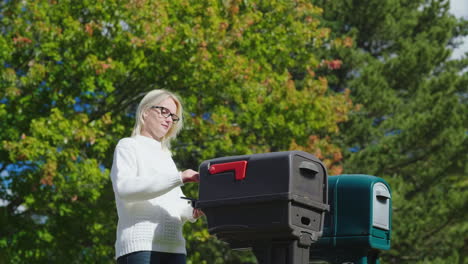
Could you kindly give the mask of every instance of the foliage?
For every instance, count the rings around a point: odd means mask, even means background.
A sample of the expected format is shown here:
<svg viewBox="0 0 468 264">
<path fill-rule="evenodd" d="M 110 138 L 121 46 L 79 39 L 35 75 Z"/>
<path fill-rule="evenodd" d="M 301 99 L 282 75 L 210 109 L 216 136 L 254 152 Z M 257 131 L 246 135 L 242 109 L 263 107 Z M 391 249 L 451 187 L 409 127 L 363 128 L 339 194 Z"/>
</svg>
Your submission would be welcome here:
<svg viewBox="0 0 468 264">
<path fill-rule="evenodd" d="M 130 135 L 135 107 L 145 92 L 157 88 L 166 88 L 181 95 L 185 105 L 185 130 L 172 146 L 179 169 L 195 168 L 205 159 L 221 156 L 302 148 L 316 151 L 329 159 L 330 168 L 340 171 L 341 152 L 326 135 L 338 133 L 338 123 L 345 121 L 352 105 L 347 92 L 336 93 L 328 89 L 328 72 L 320 73 L 324 68 L 339 69 L 339 64 L 336 60 L 321 61 L 317 51 L 335 46 L 329 38 L 330 30 L 320 25 L 321 10 L 306 1 L 206 1 L 81 0 L 0 1 L 0 114 L 2 122 L 0 129 L 0 198 L 7 203 L 0 207 L 0 260 L 9 263 L 62 263 L 67 262 L 112 263 L 116 218 L 112 189 L 108 175 L 114 147 L 118 139 Z M 235 263 L 252 261 L 252 255 L 247 252 L 233 252 L 207 233 L 204 220 L 186 227 L 190 263 Z M 196 184 L 185 188 L 188 196 L 196 196 Z"/>
<path fill-rule="evenodd" d="M 468 92 L 467 58 L 450 59 L 451 51 L 457 44 L 457 37 L 467 35 L 467 21 L 458 21 L 448 13 L 448 1 L 409 1 L 405 0 L 383 1 L 357 1 L 340 0 L 336 1 L 313 1 L 325 10 L 323 23 L 332 29 L 332 34 L 347 36 L 356 49 L 335 49 L 323 52 L 344 62 L 338 70 L 329 73 L 335 77 L 329 77 L 331 87 L 335 90 L 350 89 L 353 102 L 361 109 L 350 114 L 350 121 L 340 125 L 341 132 L 338 136 L 342 147 L 349 150 L 344 153 L 344 171 L 348 173 L 363 173 L 381 176 L 389 182 L 393 190 L 393 219 L 392 250 L 383 253 L 383 263 L 466 263 L 468 195 L 467 185 L 468 165 L 468 107 L 466 99 Z M 342 44 L 346 38 L 341 37 Z"/>
</svg>

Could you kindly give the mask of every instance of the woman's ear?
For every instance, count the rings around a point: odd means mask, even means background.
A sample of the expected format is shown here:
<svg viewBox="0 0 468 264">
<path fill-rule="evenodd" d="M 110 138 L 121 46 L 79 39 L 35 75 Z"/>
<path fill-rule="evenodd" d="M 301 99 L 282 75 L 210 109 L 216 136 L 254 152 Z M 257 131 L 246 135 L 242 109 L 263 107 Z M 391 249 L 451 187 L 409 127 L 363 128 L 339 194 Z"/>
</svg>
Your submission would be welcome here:
<svg viewBox="0 0 468 264">
<path fill-rule="evenodd" d="M 149 114 L 148 111 L 148 109 L 144 111 L 142 115 L 143 120 L 145 120 Z"/>
</svg>

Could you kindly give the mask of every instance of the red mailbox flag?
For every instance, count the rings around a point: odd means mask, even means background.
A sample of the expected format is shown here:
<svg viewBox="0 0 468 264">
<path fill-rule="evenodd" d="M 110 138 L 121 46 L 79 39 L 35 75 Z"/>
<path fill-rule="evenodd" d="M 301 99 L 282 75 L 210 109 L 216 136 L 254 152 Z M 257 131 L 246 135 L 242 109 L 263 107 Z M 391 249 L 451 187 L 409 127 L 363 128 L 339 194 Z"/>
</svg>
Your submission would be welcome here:
<svg viewBox="0 0 468 264">
<path fill-rule="evenodd" d="M 224 172 L 234 170 L 235 174 L 235 179 L 237 180 L 241 180 L 245 179 L 246 173 L 246 171 L 247 161 L 243 160 L 245 161 L 240 161 L 225 163 L 211 165 L 209 169 L 210 174 L 215 174 Z"/>
</svg>

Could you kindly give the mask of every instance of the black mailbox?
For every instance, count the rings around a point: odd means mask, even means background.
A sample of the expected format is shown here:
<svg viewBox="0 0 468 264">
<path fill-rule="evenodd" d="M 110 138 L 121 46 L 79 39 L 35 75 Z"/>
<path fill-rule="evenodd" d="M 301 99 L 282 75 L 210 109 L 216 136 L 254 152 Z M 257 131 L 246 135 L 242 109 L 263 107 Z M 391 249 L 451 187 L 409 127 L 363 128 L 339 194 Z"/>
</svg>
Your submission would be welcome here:
<svg viewBox="0 0 468 264">
<path fill-rule="evenodd" d="M 329 208 L 327 201 L 327 173 L 323 164 L 314 156 L 308 153 L 300 151 L 289 151 L 218 158 L 205 161 L 200 165 L 199 197 L 196 206 L 204 211 L 208 224 L 208 231 L 219 239 L 228 243 L 233 248 L 240 248 L 253 247 L 255 253 L 255 247 L 261 244 L 266 245 L 278 242 L 291 241 L 301 247 L 309 248 L 310 244 L 318 240 L 322 233 L 325 213 Z"/>
</svg>

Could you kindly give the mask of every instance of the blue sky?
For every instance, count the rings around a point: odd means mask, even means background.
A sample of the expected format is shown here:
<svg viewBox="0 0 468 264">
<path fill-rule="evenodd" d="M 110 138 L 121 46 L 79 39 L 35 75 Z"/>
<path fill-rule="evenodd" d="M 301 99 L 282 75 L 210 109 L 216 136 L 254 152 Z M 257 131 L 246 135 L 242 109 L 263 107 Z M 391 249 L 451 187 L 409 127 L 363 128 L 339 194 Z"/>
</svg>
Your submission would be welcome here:
<svg viewBox="0 0 468 264">
<path fill-rule="evenodd" d="M 459 17 L 463 17 L 468 20 L 468 0 L 450 0 L 450 4 L 451 6 L 450 10 L 455 16 Z M 463 38 L 464 44 L 454 51 L 453 58 L 458 58 L 462 56 L 465 52 L 468 52 L 468 37 Z"/>
</svg>

